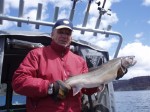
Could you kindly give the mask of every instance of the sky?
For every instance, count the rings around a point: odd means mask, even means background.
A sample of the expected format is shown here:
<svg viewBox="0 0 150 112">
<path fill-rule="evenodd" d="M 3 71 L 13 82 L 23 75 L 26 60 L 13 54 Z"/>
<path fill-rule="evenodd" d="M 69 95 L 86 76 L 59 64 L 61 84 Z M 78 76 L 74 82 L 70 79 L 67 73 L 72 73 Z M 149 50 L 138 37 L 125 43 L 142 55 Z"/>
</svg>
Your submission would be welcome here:
<svg viewBox="0 0 150 112">
<path fill-rule="evenodd" d="M 118 57 L 123 56 L 134 55 L 137 62 L 135 66 L 129 68 L 128 73 L 121 79 L 128 79 L 139 76 L 150 76 L 150 12 L 149 14 L 150 8 L 150 0 L 107 0 L 104 8 L 107 12 L 102 16 L 100 25 L 99 29 L 102 30 L 102 29 L 106 30 L 108 25 L 112 25 L 111 31 L 117 32 L 121 34 L 123 38 L 123 42 L 121 48 L 119 52 Z M 31 20 L 36 20 L 37 6 L 39 2 L 43 5 L 42 10 L 42 21 L 52 22 L 53 20 L 55 7 L 58 6 L 59 8 L 59 14 L 58 18 L 68 18 L 70 13 L 70 8 L 71 10 L 73 1 L 69 0 L 24 0 L 24 13 L 23 18 L 28 18 Z M 108 50 L 110 55 L 110 59 L 112 59 L 117 46 L 119 41 L 117 36 L 110 36 L 106 39 L 105 35 L 99 34 L 95 36 L 91 33 L 86 32 L 84 35 L 81 35 L 79 31 L 73 31 L 73 38 L 78 39 L 84 40 Z M 24 23 L 21 28 L 17 27 L 17 23 L 15 22 L 3 21 L 3 25 L 0 25 L 0 30 L 17 30 L 21 31 L 22 30 L 37 31 L 50 33 L 51 28 L 47 26 L 40 26 L 40 29 L 36 30 L 34 25 Z M 76 0 L 78 1 L 76 5 L 75 11 L 75 15 L 73 21 L 74 26 L 81 27 L 87 6 L 88 0 Z M 94 28 L 99 14 L 97 2 L 101 1 L 100 8 L 105 0 L 92 0 L 92 2 L 89 13 L 88 22 L 86 26 L 88 28 Z M 5 4 L 4 9 L 4 15 L 18 17 L 18 12 L 19 0 L 4 0 Z M 111 9 L 111 11 L 108 10 Z"/>
</svg>

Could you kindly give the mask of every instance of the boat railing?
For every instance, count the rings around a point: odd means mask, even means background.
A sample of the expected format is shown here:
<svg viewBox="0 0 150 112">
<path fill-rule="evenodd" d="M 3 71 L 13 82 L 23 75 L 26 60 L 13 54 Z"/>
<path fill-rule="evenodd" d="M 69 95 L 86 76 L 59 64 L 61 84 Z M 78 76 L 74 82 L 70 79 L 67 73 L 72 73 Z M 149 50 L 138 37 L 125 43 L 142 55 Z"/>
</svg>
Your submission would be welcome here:
<svg viewBox="0 0 150 112">
<path fill-rule="evenodd" d="M 12 21 L 13 21 L 17 22 L 17 26 L 20 27 L 22 27 L 22 23 L 33 24 L 35 25 L 35 29 L 39 29 L 40 25 L 47 26 L 48 26 L 52 27 L 57 19 L 58 19 L 59 11 L 59 7 L 55 7 L 54 15 L 53 20 L 52 22 L 45 21 L 41 20 L 42 13 L 42 9 L 43 5 L 40 3 L 38 3 L 37 10 L 36 20 L 32 20 L 28 17 L 29 18 L 23 18 L 24 8 L 24 0 L 20 0 L 19 6 L 18 10 L 19 9 L 18 13 L 18 17 L 6 15 L 4 13 L 5 0 L 1 0 L 0 3 L 0 24 L 3 24 L 3 20 Z M 96 22 L 95 27 L 96 28 L 87 28 L 86 26 L 88 22 L 88 19 L 90 6 L 93 1 L 94 0 L 89 0 L 88 5 L 87 3 L 87 8 L 85 13 L 83 22 L 81 27 L 75 26 L 73 27 L 75 31 L 76 30 L 81 31 L 81 34 L 84 34 L 86 32 L 92 32 L 94 36 L 97 36 L 97 33 L 104 34 L 106 34 L 108 39 L 109 35 L 112 35 L 117 36 L 119 39 L 119 41 L 114 54 L 114 58 L 117 57 L 119 50 L 120 50 L 123 39 L 122 35 L 118 32 L 111 31 L 105 30 L 101 30 L 99 29 L 101 18 L 101 16 L 107 13 L 107 12 L 104 8 L 104 6 L 106 2 L 106 0 L 104 0 L 102 7 L 99 7 L 100 1 L 98 0 L 96 2 L 98 5 L 99 15 Z M 74 17 L 75 8 L 76 6 L 76 2 L 78 2 L 78 0 L 72 0 L 73 2 L 72 8 L 70 14 L 68 18 L 72 21 Z M 110 30 L 110 25 L 108 25 L 108 29 Z"/>
</svg>

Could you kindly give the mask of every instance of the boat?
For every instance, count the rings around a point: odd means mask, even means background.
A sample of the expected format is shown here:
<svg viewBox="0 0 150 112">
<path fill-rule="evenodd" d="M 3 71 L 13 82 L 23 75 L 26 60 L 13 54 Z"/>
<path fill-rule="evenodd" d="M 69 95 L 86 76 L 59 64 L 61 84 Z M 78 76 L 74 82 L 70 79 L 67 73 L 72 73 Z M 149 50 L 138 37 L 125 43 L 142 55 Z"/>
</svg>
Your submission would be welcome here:
<svg viewBox="0 0 150 112">
<path fill-rule="evenodd" d="M 14 71 L 16 70 L 20 63 L 24 58 L 29 51 L 36 48 L 46 46 L 50 44 L 51 40 L 50 34 L 45 32 L 26 31 L 6 30 L 0 30 L 0 99 L 1 97 L 0 104 L 0 112 L 24 112 L 26 111 L 26 107 L 25 100 L 26 97 L 15 93 L 12 88 L 11 86 L 11 82 Z M 108 61 L 109 61 L 109 52 L 106 50 L 89 42 L 82 40 L 78 39 L 73 39 L 71 43 L 71 51 L 83 57 L 86 61 L 89 69 L 95 67 L 99 66 Z M 98 92 L 90 96 L 84 95 L 83 96 L 82 102 L 83 112 L 86 112 L 86 108 L 90 108 L 89 109 L 90 112 L 115 112 L 114 93 L 113 85 L 114 84 L 111 83 L 107 84 L 102 92 Z M 23 27 L 23 23 L 31 24 L 35 25 L 36 30 L 37 28 L 38 30 L 40 26 L 44 26 L 53 27 L 53 26 L 55 22 L 58 18 L 59 7 L 56 7 L 55 9 L 53 21 L 49 22 L 41 20 L 42 4 L 40 3 L 38 4 L 37 9 L 37 15 L 36 20 L 31 20 L 28 18 L 23 18 L 24 0 L 20 0 L 18 8 L 18 17 L 13 16 L 9 15 L 4 15 L 4 12 L 5 0 L 1 0 L 0 3 L 0 24 L 3 24 L 3 20 L 7 21 L 16 22 L 18 27 Z M 83 23 L 81 27 L 75 26 L 72 29 L 80 31 L 84 38 L 84 33 L 87 32 L 91 32 L 95 36 L 97 36 L 97 34 L 104 34 L 108 38 L 112 35 L 118 37 L 118 42 L 117 47 L 114 53 L 114 57 L 112 58 L 116 58 L 120 49 L 122 42 L 123 38 L 121 34 L 118 32 L 107 30 L 100 30 L 99 27 L 101 19 L 101 16 L 106 12 L 104 9 L 105 4 L 106 0 L 104 0 L 103 7 L 99 8 L 100 14 L 98 18 L 96 23 L 95 28 L 87 28 L 86 25 L 88 21 L 88 18 L 90 6 L 93 1 L 94 0 L 88 0 L 87 7 L 85 14 Z M 76 4 L 79 0 L 72 0 L 73 4 L 68 18 L 72 21 L 74 17 L 74 13 Z M 96 3 L 99 5 L 100 1 Z"/>
</svg>

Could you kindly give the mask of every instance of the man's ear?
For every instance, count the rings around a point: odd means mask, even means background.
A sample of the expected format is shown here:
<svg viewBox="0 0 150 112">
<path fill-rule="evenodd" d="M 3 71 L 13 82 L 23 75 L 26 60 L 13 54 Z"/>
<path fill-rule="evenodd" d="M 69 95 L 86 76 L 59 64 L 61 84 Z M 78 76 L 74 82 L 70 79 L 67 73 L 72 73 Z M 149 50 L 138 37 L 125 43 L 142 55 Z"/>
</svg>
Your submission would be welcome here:
<svg viewBox="0 0 150 112">
<path fill-rule="evenodd" d="M 54 32 L 52 30 L 51 35 L 52 40 L 53 38 Z"/>
<path fill-rule="evenodd" d="M 71 44 L 72 40 L 73 37 L 71 35 L 70 39 L 70 43 L 68 44 Z"/>
</svg>

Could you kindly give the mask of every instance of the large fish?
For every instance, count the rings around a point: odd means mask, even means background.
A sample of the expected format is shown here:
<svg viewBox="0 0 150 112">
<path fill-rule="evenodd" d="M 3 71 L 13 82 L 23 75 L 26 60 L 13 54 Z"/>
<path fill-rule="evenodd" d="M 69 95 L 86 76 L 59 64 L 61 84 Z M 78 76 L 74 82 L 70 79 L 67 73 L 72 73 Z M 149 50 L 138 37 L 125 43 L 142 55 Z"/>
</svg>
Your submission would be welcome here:
<svg viewBox="0 0 150 112">
<path fill-rule="evenodd" d="M 136 63 L 135 56 L 126 56 L 117 58 L 111 60 L 106 63 L 103 64 L 97 68 L 87 73 L 75 76 L 73 76 L 66 80 L 65 83 L 69 84 L 72 87 L 73 91 L 73 95 L 75 95 L 83 88 L 87 88 L 100 87 L 101 85 L 106 84 L 114 80 L 119 77 L 119 78 L 123 76 L 125 74 L 118 74 L 118 70 L 122 67 L 128 69 L 130 67 L 135 65 Z"/>
</svg>

